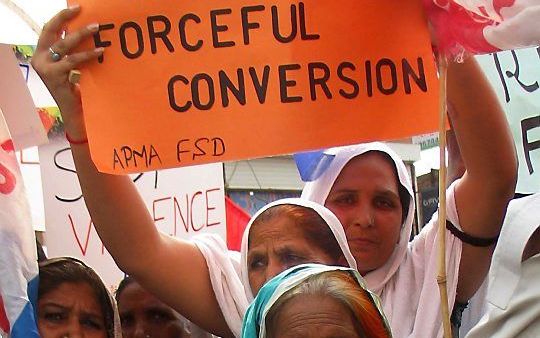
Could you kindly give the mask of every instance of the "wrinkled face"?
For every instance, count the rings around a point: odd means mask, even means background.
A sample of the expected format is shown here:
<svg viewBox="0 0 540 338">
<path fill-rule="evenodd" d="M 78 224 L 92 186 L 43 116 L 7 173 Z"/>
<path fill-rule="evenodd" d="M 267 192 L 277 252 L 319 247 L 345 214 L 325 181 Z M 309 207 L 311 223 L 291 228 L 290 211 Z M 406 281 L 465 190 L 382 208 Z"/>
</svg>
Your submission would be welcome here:
<svg viewBox="0 0 540 338">
<path fill-rule="evenodd" d="M 182 320 L 178 314 L 145 290 L 137 282 L 132 282 L 122 290 L 118 302 L 123 338 L 151 337 L 175 338 L 190 337 L 184 330 Z"/>
<path fill-rule="evenodd" d="M 325 202 L 325 206 L 333 211 L 344 227 L 350 249 L 357 262 L 359 270 L 363 275 L 380 267 L 389 259 L 400 237 L 402 210 L 398 189 L 398 185 L 393 166 L 382 154 L 372 152 L 354 158 L 345 166 L 336 180 Z"/>
<path fill-rule="evenodd" d="M 352 314 L 347 308 L 338 301 L 328 296 L 298 295 L 285 303 L 282 308 L 276 316 L 269 331 L 269 338 L 359 338 L 364 337 L 355 329 L 354 320 Z M 355 327 L 360 327 L 360 323 Z"/>
<path fill-rule="evenodd" d="M 59 287 L 47 293 L 41 297 L 38 302 L 38 329 L 42 338 L 76 337 L 95 338 L 106 338 L 107 336 L 104 315 L 92 288 L 86 283 L 61 283 Z"/>
<path fill-rule="evenodd" d="M 305 263 L 338 264 L 325 251 L 311 244 L 305 237 L 302 231 L 292 218 L 286 215 L 276 215 L 267 221 L 257 224 L 251 231 L 247 259 L 249 280 L 253 295 L 256 295 L 264 283 L 281 272 L 291 267 Z"/>
</svg>

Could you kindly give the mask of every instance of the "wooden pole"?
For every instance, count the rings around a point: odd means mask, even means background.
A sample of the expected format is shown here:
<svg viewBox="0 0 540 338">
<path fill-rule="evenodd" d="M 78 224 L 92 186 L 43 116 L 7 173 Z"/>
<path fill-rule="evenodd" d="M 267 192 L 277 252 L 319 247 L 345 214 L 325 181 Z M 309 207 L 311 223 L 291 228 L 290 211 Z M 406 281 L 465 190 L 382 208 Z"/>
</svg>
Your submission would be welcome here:
<svg viewBox="0 0 540 338">
<path fill-rule="evenodd" d="M 448 301 L 447 287 L 446 258 L 446 245 L 445 241 L 446 235 L 446 143 L 446 117 L 447 107 L 446 86 L 447 64 L 446 58 L 443 54 L 439 54 L 438 58 L 439 80 L 440 87 L 439 92 L 440 101 L 439 106 L 439 136 L 440 158 L 439 185 L 439 207 L 438 218 L 439 222 L 438 237 L 438 269 L 437 282 L 439 286 L 441 305 L 441 311 L 444 333 L 445 338 L 452 338 L 450 321 L 450 317 Z"/>
</svg>

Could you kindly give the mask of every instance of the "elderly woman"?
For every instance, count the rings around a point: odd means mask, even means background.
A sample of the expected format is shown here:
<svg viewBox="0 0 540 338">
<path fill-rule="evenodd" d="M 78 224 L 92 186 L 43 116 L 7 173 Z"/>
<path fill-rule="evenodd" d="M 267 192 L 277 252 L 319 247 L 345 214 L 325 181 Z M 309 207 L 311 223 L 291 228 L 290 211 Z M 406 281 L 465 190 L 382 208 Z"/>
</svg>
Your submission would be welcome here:
<svg viewBox="0 0 540 338">
<path fill-rule="evenodd" d="M 256 213 L 246 227 L 242 241 L 240 260 L 230 258 L 235 252 L 228 252 L 223 242 L 217 237 L 200 237 L 195 239 L 195 243 L 207 262 L 213 293 L 228 327 L 239 337 L 242 320 L 249 304 L 265 282 L 288 268 L 305 263 L 315 263 L 347 266 L 356 269 L 356 263 L 348 247 L 342 226 L 337 219 L 329 210 L 318 204 L 300 199 L 284 199 L 269 204 Z"/>
<path fill-rule="evenodd" d="M 378 297 L 366 289 L 363 279 L 356 270 L 313 264 L 304 264 L 287 270 L 267 282 L 261 289 L 254 301 L 250 306 L 243 322 L 242 338 L 272 338 L 276 337 L 285 338 L 319 338 L 332 337 L 383 338 L 392 336 L 384 315 L 380 306 Z"/>
<path fill-rule="evenodd" d="M 37 312 L 39 333 L 42 338 L 75 337 L 100 338 L 114 338 L 121 337 L 119 321 L 115 303 L 99 276 L 89 267 L 77 259 L 65 257 L 61 257 L 43 261 L 39 265 L 39 280 Z"/>
<path fill-rule="evenodd" d="M 437 281 L 437 216 L 409 243 L 415 210 L 414 194 L 408 172 L 402 160 L 386 145 L 379 143 L 370 143 L 330 149 L 324 152 L 333 159 L 323 173 L 305 186 L 302 197 L 324 205 L 334 212 L 344 227 L 349 245 L 358 263 L 358 269 L 366 280 L 369 288 L 380 295 L 394 335 L 398 337 L 436 337 L 441 335 L 442 329 Z M 449 113 L 464 162 L 466 173 L 447 189 L 447 210 L 446 253 L 449 305 L 466 303 L 474 294 L 486 276 L 508 203 L 513 196 L 517 171 L 516 155 L 506 119 L 490 86 L 474 60 L 470 59 L 461 64 L 450 64 L 448 72 L 448 89 Z"/>
</svg>

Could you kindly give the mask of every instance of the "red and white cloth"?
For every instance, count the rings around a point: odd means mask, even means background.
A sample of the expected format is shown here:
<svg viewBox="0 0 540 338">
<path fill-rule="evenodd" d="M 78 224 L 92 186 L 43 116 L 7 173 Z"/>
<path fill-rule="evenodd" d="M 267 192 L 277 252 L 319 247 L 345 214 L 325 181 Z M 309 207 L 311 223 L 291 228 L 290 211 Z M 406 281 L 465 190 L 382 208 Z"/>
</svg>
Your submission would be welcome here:
<svg viewBox="0 0 540 338">
<path fill-rule="evenodd" d="M 465 52 L 476 54 L 483 54 L 502 50 L 515 49 L 540 45 L 540 0 L 423 0 L 429 20 L 434 29 L 439 50 L 450 56 L 458 56 Z"/>
<path fill-rule="evenodd" d="M 6 333 L 12 338 L 39 338 L 34 313 L 34 308 L 30 300 L 36 300 L 38 283 L 38 269 L 35 237 L 32 225 L 29 205 L 25 193 L 22 177 L 15 154 L 13 144 L 1 111 L 0 112 L 0 333 Z"/>
</svg>

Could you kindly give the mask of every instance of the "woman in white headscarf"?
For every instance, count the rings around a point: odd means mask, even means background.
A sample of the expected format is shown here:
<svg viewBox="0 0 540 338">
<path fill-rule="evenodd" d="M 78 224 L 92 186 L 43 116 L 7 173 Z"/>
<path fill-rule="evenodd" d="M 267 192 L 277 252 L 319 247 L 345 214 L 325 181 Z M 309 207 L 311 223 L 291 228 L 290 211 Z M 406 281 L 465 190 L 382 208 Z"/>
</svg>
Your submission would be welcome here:
<svg viewBox="0 0 540 338">
<path fill-rule="evenodd" d="M 235 335 L 239 337 L 243 317 L 248 307 L 261 287 L 266 281 L 289 267 L 304 263 L 320 263 L 347 266 L 356 270 L 356 262 L 348 247 L 343 227 L 334 214 L 317 203 L 297 198 L 290 198 L 276 201 L 265 206 L 254 215 L 246 227 L 242 240 L 240 257 L 235 256 L 236 252 L 229 252 L 221 239 L 214 236 L 200 236 L 194 240 L 207 262 L 214 294 L 228 326 Z M 288 224 L 283 229 L 278 225 L 275 229 L 271 229 L 269 221 L 286 214 L 293 219 L 300 233 Z M 329 228 L 325 229 L 315 215 L 318 215 Z M 265 243 L 257 240 L 257 237 L 272 240 Z M 298 237 L 306 238 L 308 242 L 298 243 Z M 269 245 L 273 246 L 270 252 L 265 248 Z M 263 267 L 266 271 L 261 273 L 257 270 Z M 316 251 L 317 247 L 324 248 L 321 252 Z M 306 209 L 317 213 L 306 212 Z"/>
<path fill-rule="evenodd" d="M 313 165 L 319 175 L 305 185 L 302 197 L 323 204 L 335 213 L 345 228 L 348 243 L 369 288 L 380 295 L 395 337 L 435 337 L 443 334 L 437 280 L 437 215 L 433 218 L 413 240 L 409 242 L 415 209 L 414 194 L 408 172 L 401 159 L 388 147 L 380 143 L 369 143 L 352 146 L 335 148 L 325 151 L 321 161 L 323 169 Z M 450 64 L 448 76 L 448 90 L 449 112 L 467 171 L 464 176 L 447 189 L 447 214 L 446 251 L 448 293 L 450 310 L 457 303 L 466 303 L 481 284 L 488 270 L 494 247 L 505 215 L 506 207 L 514 192 L 517 166 L 513 143 L 504 114 L 493 92 L 473 58 L 461 64 Z"/>
<path fill-rule="evenodd" d="M 327 170 L 316 180 L 306 184 L 302 197 L 326 205 L 338 215 L 341 215 L 351 250 L 358 263 L 358 268 L 366 280 L 369 288 L 380 295 L 395 337 L 417 336 L 418 332 L 424 332 L 426 337 L 436 337 L 441 323 L 436 275 L 437 271 L 436 258 L 436 223 L 431 222 L 419 236 L 409 244 L 414 216 L 414 202 L 411 182 L 405 166 L 394 151 L 382 143 L 370 143 L 330 149 L 324 153 L 335 156 Z M 364 158 L 376 162 L 375 171 L 389 169 L 382 183 L 387 183 L 386 177 L 392 179 L 394 171 L 391 165 L 384 165 L 394 163 L 401 188 L 393 181 L 390 187 L 364 187 L 367 182 L 377 182 L 371 177 L 367 177 L 361 193 L 370 195 L 364 197 L 356 196 L 357 188 L 349 185 L 342 187 L 343 180 L 336 180 L 343 169 L 346 175 L 351 171 L 344 167 L 355 158 L 368 155 Z M 453 235 L 447 235 L 447 279 L 450 299 L 454 300 L 462 245 Z M 454 185 L 449 189 L 447 217 L 453 224 L 459 224 L 454 201 Z M 367 204 L 373 205 L 373 210 L 360 208 L 359 203 L 363 207 Z M 333 189 L 335 181 L 337 189 Z"/>
</svg>

